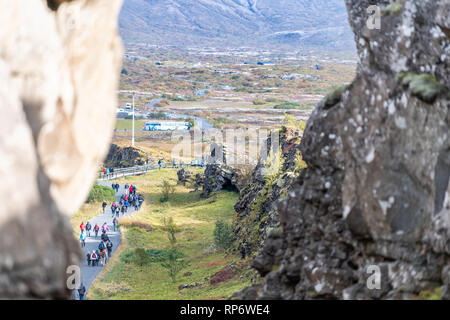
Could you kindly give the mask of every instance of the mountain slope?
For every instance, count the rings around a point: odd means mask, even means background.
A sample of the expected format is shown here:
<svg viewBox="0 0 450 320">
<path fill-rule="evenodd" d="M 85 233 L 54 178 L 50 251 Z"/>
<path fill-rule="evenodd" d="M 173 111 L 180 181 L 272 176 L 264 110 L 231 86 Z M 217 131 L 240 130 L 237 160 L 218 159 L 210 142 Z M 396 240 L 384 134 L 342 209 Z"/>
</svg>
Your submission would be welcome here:
<svg viewBox="0 0 450 320">
<path fill-rule="evenodd" d="M 223 46 L 232 45 L 244 46 L 313 45 L 335 48 L 347 48 L 353 46 L 353 37 L 348 22 L 344 1 L 340 0 L 198 0 L 125 0 L 120 16 L 120 28 L 123 39 L 127 42 L 147 42 L 152 44 L 185 46 L 198 45 L 219 45 Z"/>
</svg>

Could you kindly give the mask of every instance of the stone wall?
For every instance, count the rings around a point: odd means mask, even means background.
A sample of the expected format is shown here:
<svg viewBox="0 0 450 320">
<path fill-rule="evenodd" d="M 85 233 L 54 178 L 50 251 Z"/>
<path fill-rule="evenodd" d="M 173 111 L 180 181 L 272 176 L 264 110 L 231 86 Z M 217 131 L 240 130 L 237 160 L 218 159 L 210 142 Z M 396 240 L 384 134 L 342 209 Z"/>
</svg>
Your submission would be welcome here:
<svg viewBox="0 0 450 320">
<path fill-rule="evenodd" d="M 96 170 L 103 160 L 108 150 L 114 124 L 114 116 L 117 103 L 116 98 L 122 55 L 122 45 L 118 34 L 117 19 L 121 4 L 121 0 L 85 0 L 63 1 L 28 0 L 0 0 L 0 22 L 0 100 L 2 115 L 0 119 L 0 200 L 2 204 L 0 215 L 0 298 L 68 298 L 66 266 L 79 263 L 79 247 L 68 220 L 68 216 L 78 209 L 85 199 L 95 177 Z"/>
</svg>

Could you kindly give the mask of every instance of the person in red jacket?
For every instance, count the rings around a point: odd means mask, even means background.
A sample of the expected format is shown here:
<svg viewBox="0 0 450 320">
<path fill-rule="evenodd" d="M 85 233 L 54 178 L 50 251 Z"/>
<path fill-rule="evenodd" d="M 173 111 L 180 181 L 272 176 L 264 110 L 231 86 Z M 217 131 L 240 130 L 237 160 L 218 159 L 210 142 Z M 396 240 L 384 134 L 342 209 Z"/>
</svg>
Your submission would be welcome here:
<svg viewBox="0 0 450 320">
<path fill-rule="evenodd" d="M 100 228 L 99 227 L 97 223 L 94 227 L 95 237 L 96 239 L 98 235 L 98 233 Z"/>
<path fill-rule="evenodd" d="M 80 227 L 81 232 L 83 232 L 85 230 L 85 226 L 83 222 L 81 222 Z"/>
</svg>

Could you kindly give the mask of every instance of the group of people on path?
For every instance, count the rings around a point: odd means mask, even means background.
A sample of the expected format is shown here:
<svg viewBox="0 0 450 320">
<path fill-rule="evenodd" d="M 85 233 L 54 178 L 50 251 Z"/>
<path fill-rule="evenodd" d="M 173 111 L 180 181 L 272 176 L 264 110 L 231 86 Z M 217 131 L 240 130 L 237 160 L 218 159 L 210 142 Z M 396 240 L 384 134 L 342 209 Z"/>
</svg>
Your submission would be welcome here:
<svg viewBox="0 0 450 320">
<path fill-rule="evenodd" d="M 112 253 L 113 244 L 110 240 L 108 234 L 107 236 L 107 231 L 109 231 L 106 221 L 102 226 L 102 231 L 101 240 L 99 244 L 97 249 L 91 252 L 87 252 L 86 256 L 87 260 L 87 265 L 93 267 L 101 265 L 101 266 L 105 266 Z"/>
<path fill-rule="evenodd" d="M 93 228 L 89 221 L 84 224 L 84 222 L 81 222 L 80 227 L 80 244 L 83 249 L 86 245 L 86 239 L 91 236 L 91 230 L 93 230 L 96 238 L 98 237 L 98 233 L 101 228 L 102 231 L 101 240 L 99 244 L 98 249 L 92 251 L 92 253 L 88 251 L 86 255 L 87 259 L 87 265 L 92 267 L 101 265 L 104 266 L 108 260 L 112 253 L 113 244 L 110 240 L 107 234 L 109 230 L 107 223 L 106 222 L 100 227 L 97 223 Z M 79 300 L 84 300 L 86 292 L 85 286 L 82 283 L 79 288 L 72 293 L 77 294 Z M 116 230 L 116 224 L 115 227 Z"/>
<path fill-rule="evenodd" d="M 120 185 L 115 183 L 113 183 L 112 186 L 112 188 L 116 193 L 119 192 Z"/>
<path fill-rule="evenodd" d="M 89 249 L 86 253 L 87 266 L 90 267 L 105 266 L 111 256 L 113 248 L 113 244 L 108 235 L 110 230 L 106 221 L 100 226 L 97 223 L 93 226 L 88 220 L 85 225 L 82 221 L 80 227 L 80 244 L 82 248 L 86 248 L 86 239 L 89 237 L 93 237 L 97 238 L 101 229 L 100 241 L 97 248 L 91 251 Z M 139 210 L 144 200 L 143 196 L 136 193 L 137 186 L 125 184 L 125 193 L 121 195 L 119 205 L 114 201 L 111 205 L 114 231 L 118 230 L 119 217 L 120 217 L 119 213 L 122 212 L 122 217 L 129 207 L 134 207 L 135 210 Z M 83 284 L 82 284 L 78 290 L 75 290 L 80 300 L 84 299 L 86 293 L 86 289 Z M 103 213 L 105 213 L 106 208 L 108 205 L 106 201 L 103 201 L 102 205 Z M 112 187 L 117 193 L 120 186 L 119 184 L 113 184 Z"/>
<path fill-rule="evenodd" d="M 109 177 L 109 175 L 114 173 L 114 168 L 104 168 L 103 171 L 103 177 L 105 178 Z"/>
<path fill-rule="evenodd" d="M 105 265 L 107 260 L 111 255 L 113 245 L 108 236 L 107 233 L 109 230 L 108 226 L 106 222 L 100 227 L 97 223 L 93 228 L 95 234 L 95 238 L 98 238 L 98 233 L 101 228 L 102 231 L 101 240 L 97 250 L 95 250 L 91 253 L 87 251 L 87 260 L 88 266 L 98 266 L 100 261 L 102 265 Z M 83 249 L 86 245 L 86 241 L 87 237 L 91 237 L 92 226 L 89 221 L 87 223 L 81 222 L 80 227 L 80 243 Z M 114 225 L 114 230 L 117 230 L 118 219 L 114 219 L 113 223 Z"/>
</svg>

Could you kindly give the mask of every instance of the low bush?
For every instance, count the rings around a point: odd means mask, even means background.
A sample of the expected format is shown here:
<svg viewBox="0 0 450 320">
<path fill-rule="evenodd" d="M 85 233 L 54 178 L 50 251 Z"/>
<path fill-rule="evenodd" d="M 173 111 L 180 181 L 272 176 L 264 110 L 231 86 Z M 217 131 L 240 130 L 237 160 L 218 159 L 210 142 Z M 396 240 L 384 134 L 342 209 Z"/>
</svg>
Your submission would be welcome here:
<svg viewBox="0 0 450 320">
<path fill-rule="evenodd" d="M 96 202 L 100 202 L 105 200 L 111 202 L 116 200 L 116 197 L 115 192 L 112 188 L 103 186 L 97 183 L 95 183 L 90 192 L 86 201 L 88 203 Z"/>
<path fill-rule="evenodd" d="M 253 104 L 256 105 L 263 105 L 267 102 L 265 100 L 261 100 L 257 99 L 259 100 L 253 100 Z"/>
<path fill-rule="evenodd" d="M 161 193 L 160 202 L 166 202 L 169 200 L 169 196 L 175 192 L 175 187 L 172 185 L 166 180 L 163 181 L 162 189 Z"/>
<path fill-rule="evenodd" d="M 272 108 L 277 109 L 295 109 L 301 106 L 300 103 L 296 102 L 286 102 L 284 103 L 273 106 L 275 107 Z"/>
<path fill-rule="evenodd" d="M 232 246 L 235 240 L 235 237 L 232 231 L 232 230 L 231 226 L 223 221 L 219 220 L 216 224 L 214 231 L 214 240 L 216 247 L 222 249 L 226 250 Z"/>
</svg>

